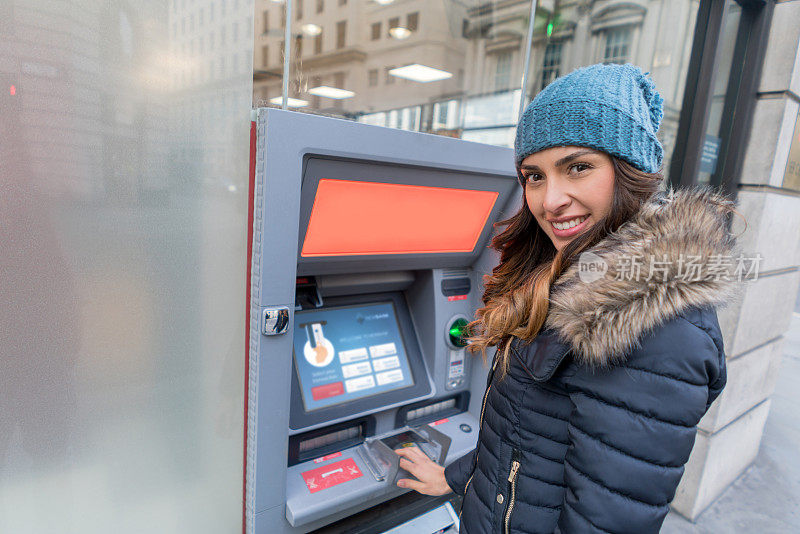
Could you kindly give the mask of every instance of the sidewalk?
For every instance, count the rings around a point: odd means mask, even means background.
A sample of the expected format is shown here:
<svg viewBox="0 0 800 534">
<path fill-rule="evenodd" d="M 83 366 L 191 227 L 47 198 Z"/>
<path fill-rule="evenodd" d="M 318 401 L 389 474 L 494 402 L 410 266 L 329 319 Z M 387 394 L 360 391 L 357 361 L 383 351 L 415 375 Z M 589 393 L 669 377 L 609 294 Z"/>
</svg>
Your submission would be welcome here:
<svg viewBox="0 0 800 534">
<path fill-rule="evenodd" d="M 798 299 L 784 346 L 784 354 L 768 418 L 766 422 L 759 453 L 754 463 L 707 509 L 700 516 L 694 524 L 674 512 L 669 513 L 660 532 L 664 534 L 676 534 L 695 533 L 701 534 L 734 533 L 783 534 L 790 532 L 800 532 L 800 443 L 800 294 Z"/>
</svg>

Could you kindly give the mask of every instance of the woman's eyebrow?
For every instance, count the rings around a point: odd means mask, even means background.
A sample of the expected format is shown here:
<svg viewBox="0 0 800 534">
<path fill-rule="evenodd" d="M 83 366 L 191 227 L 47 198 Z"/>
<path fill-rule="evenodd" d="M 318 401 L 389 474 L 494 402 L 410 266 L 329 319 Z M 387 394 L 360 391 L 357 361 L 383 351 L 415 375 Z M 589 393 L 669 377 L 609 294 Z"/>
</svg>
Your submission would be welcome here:
<svg viewBox="0 0 800 534">
<path fill-rule="evenodd" d="M 587 149 L 585 150 L 577 151 L 560 159 L 560 160 L 556 161 L 555 166 L 560 167 L 564 165 L 577 158 L 587 155 L 596 153 L 596 150 Z"/>
<path fill-rule="evenodd" d="M 586 149 L 584 150 L 580 150 L 566 156 L 556 161 L 554 167 L 560 167 L 582 156 L 596 154 L 598 151 L 590 149 Z M 536 165 L 527 164 L 529 165 L 521 165 L 519 170 L 533 170 L 538 171 L 541 169 Z"/>
</svg>

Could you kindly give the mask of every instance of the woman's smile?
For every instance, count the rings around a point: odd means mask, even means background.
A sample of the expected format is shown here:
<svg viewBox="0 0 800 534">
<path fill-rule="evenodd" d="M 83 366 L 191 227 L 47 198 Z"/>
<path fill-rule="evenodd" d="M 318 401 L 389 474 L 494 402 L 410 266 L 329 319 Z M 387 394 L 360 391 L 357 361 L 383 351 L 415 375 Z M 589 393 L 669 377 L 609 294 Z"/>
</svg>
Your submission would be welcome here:
<svg viewBox="0 0 800 534">
<path fill-rule="evenodd" d="M 553 232 L 557 237 L 571 237 L 578 234 L 590 225 L 588 222 L 590 217 L 587 214 L 582 216 L 574 217 L 561 222 L 550 221 Z"/>
</svg>

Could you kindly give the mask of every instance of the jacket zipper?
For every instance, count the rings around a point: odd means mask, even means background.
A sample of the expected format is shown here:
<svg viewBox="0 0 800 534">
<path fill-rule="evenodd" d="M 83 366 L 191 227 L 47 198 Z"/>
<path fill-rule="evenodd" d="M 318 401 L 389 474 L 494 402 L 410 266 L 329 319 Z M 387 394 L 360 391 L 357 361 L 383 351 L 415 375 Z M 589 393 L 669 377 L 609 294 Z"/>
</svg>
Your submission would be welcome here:
<svg viewBox="0 0 800 534">
<path fill-rule="evenodd" d="M 497 362 L 497 358 L 495 357 L 490 374 L 489 383 L 483 398 L 481 411 L 479 419 L 479 430 L 478 442 L 476 445 L 476 454 L 475 459 L 477 463 L 477 449 L 480 443 L 480 431 L 482 427 L 485 409 L 488 396 L 492 386 L 493 376 Z M 474 475 L 474 468 L 472 473 L 469 477 L 464 490 L 464 494 L 465 498 L 469 486 Z M 460 528 L 461 515 L 463 511 L 463 503 L 458 515 L 459 521 L 459 526 Z"/>
<path fill-rule="evenodd" d="M 510 530 L 509 529 L 510 519 L 515 505 L 516 491 L 516 481 L 518 476 L 518 472 L 520 467 L 520 463 L 518 459 L 519 455 L 518 451 L 515 448 L 511 456 L 513 458 L 508 480 L 510 487 L 509 497 L 506 512 L 504 516 L 504 534 L 509 534 Z"/>
</svg>

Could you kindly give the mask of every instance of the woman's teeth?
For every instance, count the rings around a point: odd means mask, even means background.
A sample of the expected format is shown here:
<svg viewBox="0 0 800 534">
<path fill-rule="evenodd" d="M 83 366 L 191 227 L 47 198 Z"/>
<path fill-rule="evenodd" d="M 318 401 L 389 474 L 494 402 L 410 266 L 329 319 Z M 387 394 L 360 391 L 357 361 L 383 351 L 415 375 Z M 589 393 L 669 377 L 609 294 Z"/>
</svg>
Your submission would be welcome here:
<svg viewBox="0 0 800 534">
<path fill-rule="evenodd" d="M 575 226 L 583 222 L 589 216 L 584 216 L 582 217 L 576 218 L 569 221 L 564 222 L 560 223 L 555 222 L 551 223 L 556 229 L 562 230 L 566 230 Z"/>
</svg>

